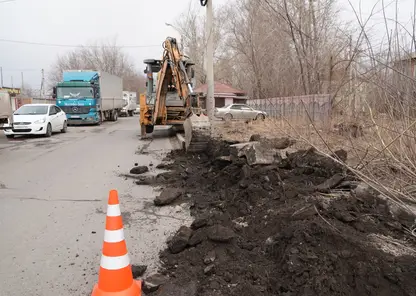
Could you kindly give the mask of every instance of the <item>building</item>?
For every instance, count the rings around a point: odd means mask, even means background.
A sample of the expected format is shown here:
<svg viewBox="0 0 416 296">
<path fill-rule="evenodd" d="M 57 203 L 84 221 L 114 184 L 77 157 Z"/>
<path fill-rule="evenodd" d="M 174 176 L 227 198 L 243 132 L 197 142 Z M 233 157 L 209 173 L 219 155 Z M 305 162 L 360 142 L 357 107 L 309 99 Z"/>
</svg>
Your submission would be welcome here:
<svg viewBox="0 0 416 296">
<path fill-rule="evenodd" d="M 230 104 L 237 103 L 245 104 L 247 101 L 247 97 L 245 92 L 234 88 L 232 86 L 215 81 L 214 88 L 215 107 L 223 107 Z M 208 87 L 206 83 L 194 89 L 194 92 L 199 93 L 202 107 L 204 110 L 206 107 L 206 97 Z"/>
<path fill-rule="evenodd" d="M 398 71 L 402 73 L 403 73 L 409 77 L 416 78 L 416 53 L 412 53 L 407 55 L 406 55 L 398 59 L 393 62 L 393 68 Z"/>
<path fill-rule="evenodd" d="M 0 90 L 8 91 L 9 95 L 12 97 L 16 96 L 17 95 L 21 94 L 21 90 L 20 88 L 6 87 L 0 87 Z"/>
</svg>

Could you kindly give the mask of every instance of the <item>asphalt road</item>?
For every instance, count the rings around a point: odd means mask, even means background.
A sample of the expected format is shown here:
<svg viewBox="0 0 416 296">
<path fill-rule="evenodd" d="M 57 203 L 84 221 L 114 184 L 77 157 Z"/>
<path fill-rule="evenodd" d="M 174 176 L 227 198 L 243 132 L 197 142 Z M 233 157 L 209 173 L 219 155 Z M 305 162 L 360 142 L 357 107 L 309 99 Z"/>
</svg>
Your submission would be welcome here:
<svg viewBox="0 0 416 296">
<path fill-rule="evenodd" d="M 118 189 L 122 212 L 124 220 L 126 240 L 132 264 L 149 264 L 148 274 L 156 270 L 158 263 L 158 252 L 164 245 L 166 238 L 181 225 L 190 223 L 189 210 L 180 206 L 155 209 L 152 205 L 152 201 L 156 194 L 151 187 L 134 185 L 134 180 L 119 176 L 127 173 L 134 164 L 145 165 L 153 164 L 150 173 L 155 173 L 154 168 L 168 151 L 177 145 L 173 138 L 165 137 L 155 137 L 151 140 L 139 141 L 138 117 L 119 119 L 117 123 L 106 123 L 97 127 L 70 127 L 67 134 L 57 134 L 49 138 L 27 138 L 8 141 L 1 132 L 0 141 L 0 252 L 0 295 L 40 295 L 44 296 L 89 295 L 97 279 L 103 238 L 106 207 L 109 189 Z M 159 132 L 154 135 L 166 136 Z"/>
</svg>

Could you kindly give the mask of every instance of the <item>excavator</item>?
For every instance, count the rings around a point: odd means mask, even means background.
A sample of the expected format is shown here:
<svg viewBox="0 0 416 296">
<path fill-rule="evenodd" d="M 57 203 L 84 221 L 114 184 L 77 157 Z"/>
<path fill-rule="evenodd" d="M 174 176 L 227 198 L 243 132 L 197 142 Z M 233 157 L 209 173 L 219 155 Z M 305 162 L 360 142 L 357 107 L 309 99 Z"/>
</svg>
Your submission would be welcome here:
<svg viewBox="0 0 416 296">
<path fill-rule="evenodd" d="M 147 134 L 152 134 L 156 125 L 170 125 L 181 131 L 185 131 L 185 148 L 187 152 L 203 152 L 206 148 L 211 136 L 211 125 L 209 119 L 204 113 L 200 100 L 199 95 L 193 91 L 195 78 L 194 63 L 185 55 L 180 52 L 176 39 L 171 37 L 167 37 L 162 46 L 164 50 L 162 60 L 148 59 L 144 60 L 146 67 L 144 71 L 146 75 L 146 93 L 140 95 L 140 115 L 141 137 L 145 138 Z"/>
</svg>

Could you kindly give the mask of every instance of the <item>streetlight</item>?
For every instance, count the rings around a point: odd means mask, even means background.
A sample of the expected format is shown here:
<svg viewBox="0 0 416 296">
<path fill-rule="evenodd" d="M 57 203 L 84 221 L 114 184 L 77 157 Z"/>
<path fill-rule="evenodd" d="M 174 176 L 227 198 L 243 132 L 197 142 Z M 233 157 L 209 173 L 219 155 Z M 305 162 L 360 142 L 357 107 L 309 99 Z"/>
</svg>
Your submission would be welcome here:
<svg viewBox="0 0 416 296">
<path fill-rule="evenodd" d="M 183 35 L 182 35 L 180 30 L 175 26 L 169 23 L 165 23 L 166 26 L 171 27 L 175 30 L 180 34 L 180 40 L 181 40 L 180 44 L 180 48 L 182 55 L 183 53 L 184 46 L 183 43 Z"/>
</svg>

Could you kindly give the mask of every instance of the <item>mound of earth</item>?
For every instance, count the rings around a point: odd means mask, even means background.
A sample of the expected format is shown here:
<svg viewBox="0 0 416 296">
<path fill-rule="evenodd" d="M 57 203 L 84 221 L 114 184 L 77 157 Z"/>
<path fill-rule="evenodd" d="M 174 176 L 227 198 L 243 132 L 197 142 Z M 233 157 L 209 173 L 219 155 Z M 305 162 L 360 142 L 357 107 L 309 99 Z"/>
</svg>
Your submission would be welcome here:
<svg viewBox="0 0 416 296">
<path fill-rule="evenodd" d="M 170 295 L 174 289 L 177 295 L 197 295 L 201 296 L 228 295 L 277 295 L 294 296 L 317 295 L 322 296 L 349 295 L 353 296 L 364 295 L 416 295 L 416 239 L 406 230 L 412 227 L 410 219 L 403 220 L 392 212 L 387 203 L 366 191 L 359 193 L 354 189 L 359 182 L 340 165 L 312 150 L 296 151 L 280 162 L 269 165 L 248 166 L 244 158 L 232 162 L 224 156 L 229 156 L 229 143 L 219 142 L 214 144 L 205 155 L 188 155 L 181 151 L 174 151 L 167 157 L 174 162 L 166 167 L 172 171 L 158 176 L 156 184 L 165 188 L 179 188 L 183 194 L 174 202 L 189 201 L 195 221 L 190 228 L 183 226 L 168 243 L 169 247 L 159 255 L 163 263 L 162 274 L 168 277 L 167 282 L 150 295 Z"/>
</svg>

